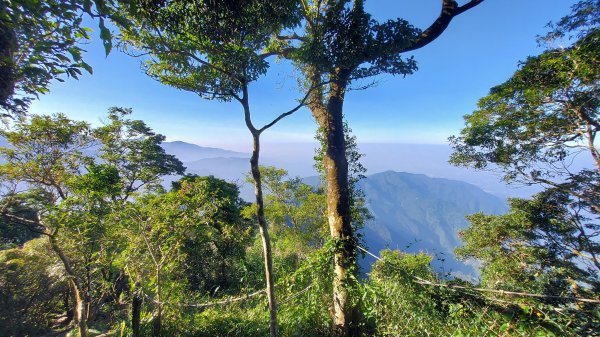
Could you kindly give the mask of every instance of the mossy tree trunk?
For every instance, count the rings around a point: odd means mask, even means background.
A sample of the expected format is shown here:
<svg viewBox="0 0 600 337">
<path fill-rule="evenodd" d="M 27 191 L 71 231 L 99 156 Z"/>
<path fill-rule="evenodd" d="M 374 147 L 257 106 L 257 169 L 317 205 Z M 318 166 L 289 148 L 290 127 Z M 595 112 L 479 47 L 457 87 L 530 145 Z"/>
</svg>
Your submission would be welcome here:
<svg viewBox="0 0 600 337">
<path fill-rule="evenodd" d="M 348 162 L 346 156 L 346 142 L 344 130 L 343 109 L 344 96 L 351 70 L 337 69 L 331 78 L 335 79 L 330 83 L 327 105 L 322 105 L 322 98 L 313 99 L 309 105 L 313 114 L 323 133 L 323 166 L 327 195 L 327 212 L 330 234 L 335 241 L 334 260 L 333 303 L 333 336 L 346 336 L 355 334 L 350 327 L 355 326 L 357 322 L 351 322 L 356 308 L 353 308 L 349 299 L 348 285 L 354 277 L 356 260 L 355 256 L 356 244 L 353 232 L 350 205 L 350 192 L 348 174 Z"/>
</svg>

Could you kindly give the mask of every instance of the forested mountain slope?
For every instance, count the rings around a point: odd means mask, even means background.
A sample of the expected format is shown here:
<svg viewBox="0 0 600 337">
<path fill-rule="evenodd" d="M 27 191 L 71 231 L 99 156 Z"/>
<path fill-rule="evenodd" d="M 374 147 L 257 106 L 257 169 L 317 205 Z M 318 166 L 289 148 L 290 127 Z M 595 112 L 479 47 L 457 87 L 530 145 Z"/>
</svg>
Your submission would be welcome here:
<svg viewBox="0 0 600 337">
<path fill-rule="evenodd" d="M 467 226 L 466 215 L 478 212 L 500 214 L 507 210 L 506 202 L 473 185 L 459 181 L 428 177 L 424 175 L 388 171 L 372 175 L 359 183 L 366 196 L 367 205 L 375 217 L 364 228 L 364 239 L 370 250 L 376 252 L 387 247 L 411 252 L 424 251 L 438 256 L 439 260 L 435 261 L 436 267 L 443 268 L 445 272 L 457 271 L 474 276 L 473 268 L 456 261 L 453 254 L 453 249 L 461 244 L 457 233 Z M 373 261 L 368 257 L 366 261 Z"/>
</svg>

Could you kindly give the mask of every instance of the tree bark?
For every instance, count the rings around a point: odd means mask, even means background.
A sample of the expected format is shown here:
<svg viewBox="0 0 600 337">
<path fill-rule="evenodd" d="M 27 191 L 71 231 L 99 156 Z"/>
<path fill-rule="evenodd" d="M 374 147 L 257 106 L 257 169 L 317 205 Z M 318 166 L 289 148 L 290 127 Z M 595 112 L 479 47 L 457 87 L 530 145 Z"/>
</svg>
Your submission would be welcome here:
<svg viewBox="0 0 600 337">
<path fill-rule="evenodd" d="M 85 300 L 85 295 L 82 296 L 80 291 L 76 285 L 74 287 L 74 293 L 76 301 L 76 305 L 75 312 L 76 316 L 75 318 L 79 333 L 79 337 L 87 337 L 87 310 L 88 306 Z"/>
<path fill-rule="evenodd" d="M 156 275 L 156 293 L 155 297 L 156 301 L 155 302 L 157 306 L 157 313 L 155 319 L 154 317 L 152 336 L 155 337 L 161 337 L 162 304 L 161 291 L 160 266 L 157 266 Z"/>
<path fill-rule="evenodd" d="M 138 280 L 134 286 L 132 303 L 132 307 L 131 320 L 133 337 L 141 337 L 140 327 L 142 303 L 141 293 L 140 288 L 141 286 Z"/>
<path fill-rule="evenodd" d="M 330 88 L 327 106 L 317 104 L 311 106 L 311 110 L 324 134 L 324 155 L 323 159 L 327 196 L 327 211 L 330 233 L 335 242 L 334 263 L 333 298 L 333 336 L 339 337 L 357 334 L 359 332 L 350 328 L 352 324 L 353 311 L 357 308 L 352 308 L 348 300 L 348 287 L 356 262 L 355 256 L 356 244 L 353 234 L 350 206 L 350 193 L 348 177 L 348 163 L 345 152 L 346 146 L 343 118 L 343 101 L 350 71 L 346 70 L 336 69 Z"/>
<path fill-rule="evenodd" d="M 263 249 L 263 254 L 265 269 L 266 287 L 270 316 L 270 337 L 275 337 L 278 335 L 277 310 L 274 286 L 274 279 L 272 263 L 272 256 L 269 232 L 268 231 L 268 225 L 265 219 L 264 212 L 264 206 L 261 176 L 259 166 L 260 142 L 260 134 L 257 132 L 253 132 L 253 152 L 250 160 L 252 176 L 254 181 L 257 210 L 257 217 Z"/>
<path fill-rule="evenodd" d="M 84 290 L 72 267 L 72 265 L 68 257 L 64 253 L 56 241 L 54 236 L 56 233 L 48 236 L 51 247 L 61 260 L 73 287 L 75 300 L 75 317 L 79 333 L 79 337 L 87 337 L 87 311 L 89 299 Z"/>
</svg>

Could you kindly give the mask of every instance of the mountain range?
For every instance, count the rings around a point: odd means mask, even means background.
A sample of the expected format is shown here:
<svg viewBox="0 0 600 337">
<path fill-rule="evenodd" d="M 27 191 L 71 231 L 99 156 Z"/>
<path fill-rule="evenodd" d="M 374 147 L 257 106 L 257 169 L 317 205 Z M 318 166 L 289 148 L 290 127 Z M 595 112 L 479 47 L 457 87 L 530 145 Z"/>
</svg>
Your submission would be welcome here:
<svg viewBox="0 0 600 337">
<path fill-rule="evenodd" d="M 238 152 L 217 148 L 205 147 L 180 141 L 174 141 L 172 142 L 163 142 L 161 145 L 169 155 L 170 154 L 174 155 L 183 162 L 192 162 L 204 159 L 215 158 L 248 158 L 249 154 Z"/>
<path fill-rule="evenodd" d="M 472 184 L 456 180 L 430 177 L 423 174 L 389 171 L 384 171 L 369 176 L 360 181 L 360 187 L 364 191 L 367 201 L 367 206 L 374 216 L 362 230 L 365 244 L 371 252 L 378 253 L 381 249 L 388 248 L 411 252 L 424 251 L 434 256 L 433 266 L 439 271 L 466 278 L 477 277 L 476 264 L 458 261 L 454 256 L 453 249 L 461 244 L 458 233 L 468 225 L 465 216 L 477 212 L 497 214 L 507 211 L 506 201 Z M 213 176 L 237 183 L 241 189 L 241 196 L 247 200 L 253 200 L 253 186 L 244 182 L 244 173 L 249 171 L 249 154 L 213 148 L 207 148 L 183 142 L 162 143 L 166 152 L 177 156 L 183 161 L 188 173 Z M 366 256 L 361 262 L 363 269 L 368 271 L 372 258 Z M 305 178 L 305 182 L 315 184 L 319 179 L 313 178 Z M 274 165 L 270 161 L 265 165 Z"/>
</svg>

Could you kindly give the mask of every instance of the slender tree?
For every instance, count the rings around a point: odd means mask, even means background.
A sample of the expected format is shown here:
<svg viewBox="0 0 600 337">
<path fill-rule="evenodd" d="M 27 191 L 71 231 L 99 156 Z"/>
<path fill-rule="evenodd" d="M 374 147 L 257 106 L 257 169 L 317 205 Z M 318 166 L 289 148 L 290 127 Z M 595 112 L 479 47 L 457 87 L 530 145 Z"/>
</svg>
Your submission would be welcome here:
<svg viewBox="0 0 600 337">
<path fill-rule="evenodd" d="M 204 98 L 222 101 L 237 101 L 241 105 L 246 125 L 252 136 L 253 147 L 250 165 L 255 188 L 256 216 L 263 246 L 266 286 L 270 315 L 270 332 L 273 337 L 277 335 L 277 309 L 275 297 L 271 247 L 267 222 L 264 213 L 263 192 L 259 162 L 262 133 L 287 116 L 295 112 L 304 104 L 304 100 L 294 108 L 279 115 L 270 122 L 261 127 L 255 125 L 252 119 L 249 86 L 268 70 L 267 58 L 273 54 L 267 51 L 272 35 L 295 25 L 298 19 L 297 2 L 292 0 L 258 1 L 230 1 L 221 3 L 213 1 L 199 1 L 195 2 L 181 1 L 153 2 L 129 8 L 134 25 L 123 28 L 123 39 L 129 48 L 130 53 L 140 52 L 150 54 L 145 63 L 145 69 L 150 76 L 167 85 L 196 93 Z"/>
</svg>

